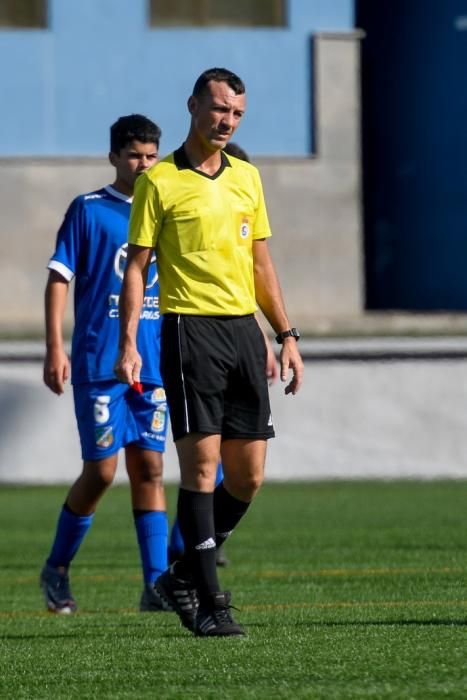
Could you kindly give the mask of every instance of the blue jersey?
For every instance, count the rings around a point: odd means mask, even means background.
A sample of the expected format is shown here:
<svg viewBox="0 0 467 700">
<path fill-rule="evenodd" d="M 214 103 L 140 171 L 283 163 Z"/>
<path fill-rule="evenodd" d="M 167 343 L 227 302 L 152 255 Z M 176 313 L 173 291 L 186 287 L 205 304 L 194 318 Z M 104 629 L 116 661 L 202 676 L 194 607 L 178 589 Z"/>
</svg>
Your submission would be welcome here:
<svg viewBox="0 0 467 700">
<path fill-rule="evenodd" d="M 108 186 L 89 194 L 79 196 L 71 204 L 57 235 L 56 249 L 47 267 L 57 272 L 69 282 L 75 277 L 74 303 L 75 323 L 72 342 L 71 366 L 72 370 L 72 383 L 76 384 L 115 379 L 113 368 L 117 359 L 119 330 L 118 305 L 127 253 L 128 224 L 132 199 Z M 138 331 L 137 343 L 143 362 L 140 380 L 162 385 L 159 366 L 160 344 L 159 282 L 154 256 L 150 266 Z"/>
</svg>

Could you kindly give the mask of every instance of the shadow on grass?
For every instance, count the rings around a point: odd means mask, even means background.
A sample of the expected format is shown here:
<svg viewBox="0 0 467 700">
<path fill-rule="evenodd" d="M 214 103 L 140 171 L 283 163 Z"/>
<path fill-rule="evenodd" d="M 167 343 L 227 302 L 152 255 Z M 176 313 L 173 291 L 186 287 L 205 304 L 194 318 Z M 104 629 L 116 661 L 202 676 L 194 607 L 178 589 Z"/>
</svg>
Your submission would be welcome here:
<svg viewBox="0 0 467 700">
<path fill-rule="evenodd" d="M 467 619 L 435 619 L 431 620 L 403 619 L 395 620 L 374 620 L 324 621 L 320 620 L 300 621 L 296 622 L 293 626 L 298 627 L 328 627 L 375 626 L 463 626 L 467 626 Z"/>
<path fill-rule="evenodd" d="M 246 631 L 255 629 L 260 630 L 271 629 L 279 627 L 282 631 L 286 627 L 295 629 L 304 628 L 314 628 L 377 627 L 460 627 L 467 626 L 467 619 L 457 619 L 442 618 L 438 619 L 398 619 L 376 620 L 341 620 L 327 621 L 310 619 L 291 622 L 283 621 L 280 625 L 275 624 L 270 621 L 264 622 L 249 622 L 245 624 Z"/>
<path fill-rule="evenodd" d="M 77 632 L 65 634 L 65 633 L 37 634 L 0 634 L 0 640 L 18 640 L 25 641 L 29 640 L 58 639 L 73 639 L 73 638 L 83 640 L 83 635 Z M 103 636 L 101 635 L 92 635 L 92 637 L 99 636 Z"/>
<path fill-rule="evenodd" d="M 30 640 L 52 640 L 65 639 L 69 640 L 74 639 L 79 639 L 80 641 L 94 639 L 103 638 L 105 639 L 109 637 L 109 634 L 104 632 L 100 633 L 84 634 L 81 630 L 68 633 L 59 633 L 51 631 L 50 633 L 30 634 L 24 634 L 20 633 L 16 634 L 0 634 L 0 641 L 17 640 L 25 641 Z M 174 632 L 167 632 L 161 633 L 159 629 L 156 637 L 165 639 L 186 638 L 190 639 L 194 635 Z M 119 638 L 128 638 L 128 635 L 122 634 Z"/>
</svg>

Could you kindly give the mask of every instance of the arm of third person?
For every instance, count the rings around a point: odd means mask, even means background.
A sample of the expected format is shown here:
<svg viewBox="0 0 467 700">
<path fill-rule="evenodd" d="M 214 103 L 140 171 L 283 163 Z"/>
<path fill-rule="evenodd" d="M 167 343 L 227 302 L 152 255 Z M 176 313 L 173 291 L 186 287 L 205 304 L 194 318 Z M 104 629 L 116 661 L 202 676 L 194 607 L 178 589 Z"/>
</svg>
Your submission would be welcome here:
<svg viewBox="0 0 467 700">
<path fill-rule="evenodd" d="M 50 270 L 45 292 L 45 319 L 46 341 L 46 352 L 43 369 L 43 380 L 47 387 L 59 396 L 64 392 L 64 386 L 69 377 L 70 371 L 70 365 L 69 358 L 64 348 L 63 331 L 63 321 L 67 302 L 69 283 L 58 272 Z"/>
<path fill-rule="evenodd" d="M 290 324 L 286 311 L 278 278 L 269 251 L 267 239 L 253 240 L 253 249 L 255 292 L 258 305 L 276 333 L 284 331 L 290 328 Z M 285 388 L 285 394 L 296 394 L 301 386 L 303 374 L 303 362 L 298 349 L 296 340 L 292 338 L 284 341 L 280 352 L 281 380 L 286 383 L 290 369 L 292 373 L 292 378 Z"/>
<path fill-rule="evenodd" d="M 278 363 L 270 340 L 267 334 L 264 330 L 258 318 L 257 314 L 254 314 L 264 338 L 267 353 L 266 362 L 266 375 L 268 379 L 269 385 L 273 385 L 277 380 L 279 376 Z"/>
</svg>

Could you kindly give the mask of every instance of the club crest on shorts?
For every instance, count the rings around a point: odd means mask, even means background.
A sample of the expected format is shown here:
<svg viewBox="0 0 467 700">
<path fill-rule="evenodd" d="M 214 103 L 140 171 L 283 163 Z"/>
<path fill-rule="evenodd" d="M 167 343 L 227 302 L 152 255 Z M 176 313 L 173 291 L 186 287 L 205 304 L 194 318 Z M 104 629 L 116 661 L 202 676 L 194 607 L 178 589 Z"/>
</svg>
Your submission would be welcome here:
<svg viewBox="0 0 467 700">
<path fill-rule="evenodd" d="M 163 406 L 154 411 L 152 421 L 151 428 L 153 432 L 158 433 L 163 431 L 165 427 L 166 417 L 166 413 L 165 406 Z"/>
<path fill-rule="evenodd" d="M 95 439 L 97 447 L 106 448 L 110 447 L 114 441 L 113 431 L 112 426 L 108 426 L 104 427 L 95 427 Z"/>
<path fill-rule="evenodd" d="M 154 389 L 152 393 L 151 400 L 154 403 L 159 403 L 166 400 L 166 396 L 165 391 L 162 387 L 158 387 Z"/>
<path fill-rule="evenodd" d="M 240 236 L 243 240 L 244 239 L 248 238 L 249 234 L 249 223 L 247 218 L 243 218 L 242 221 L 240 229 Z"/>
</svg>

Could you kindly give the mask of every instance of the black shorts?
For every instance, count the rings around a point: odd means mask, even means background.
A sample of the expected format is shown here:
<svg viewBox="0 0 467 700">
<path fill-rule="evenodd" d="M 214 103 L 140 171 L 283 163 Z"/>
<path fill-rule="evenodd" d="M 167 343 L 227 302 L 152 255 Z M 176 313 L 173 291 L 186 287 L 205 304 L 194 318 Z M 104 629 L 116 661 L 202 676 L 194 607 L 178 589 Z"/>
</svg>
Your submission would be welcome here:
<svg viewBox="0 0 467 700">
<path fill-rule="evenodd" d="M 203 316 L 168 314 L 163 317 L 161 344 L 161 370 L 169 408 L 174 441 L 192 432 L 222 435 L 223 439 L 239 438 L 252 439 L 266 439 L 274 437 L 266 372 L 266 347 L 264 337 L 253 314 L 239 317 Z"/>
</svg>

